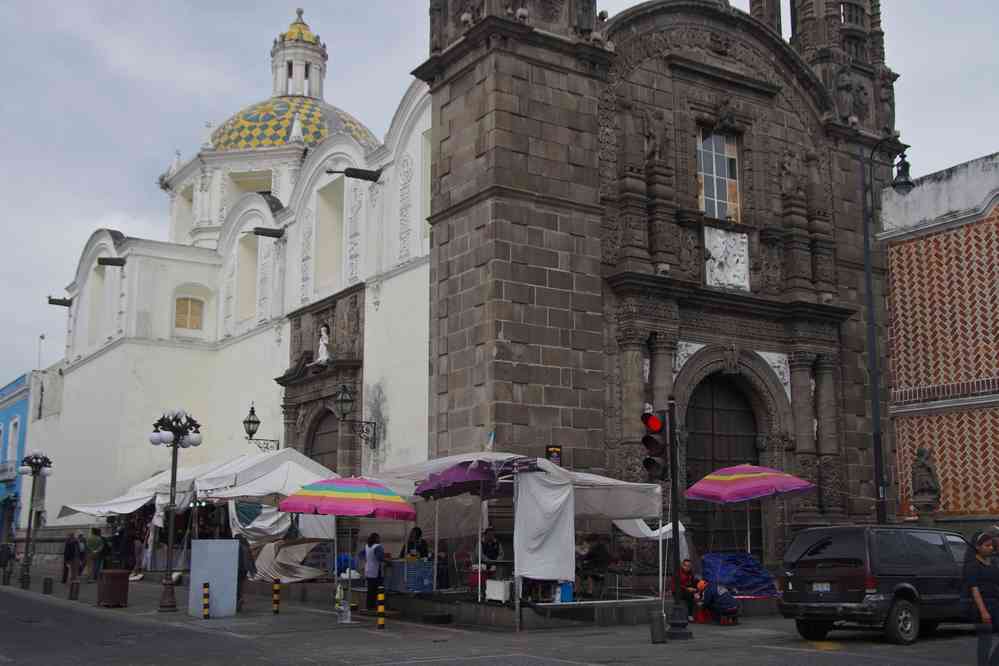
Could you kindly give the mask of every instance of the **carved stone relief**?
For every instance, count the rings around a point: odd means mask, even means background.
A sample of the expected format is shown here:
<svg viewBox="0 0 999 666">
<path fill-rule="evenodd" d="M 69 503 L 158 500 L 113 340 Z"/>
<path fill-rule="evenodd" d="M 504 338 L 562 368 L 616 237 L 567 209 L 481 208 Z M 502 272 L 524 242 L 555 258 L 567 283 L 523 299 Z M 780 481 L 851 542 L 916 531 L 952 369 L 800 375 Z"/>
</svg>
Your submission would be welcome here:
<svg viewBox="0 0 999 666">
<path fill-rule="evenodd" d="M 756 351 L 756 353 L 765 360 L 772 369 L 782 385 L 789 400 L 791 399 L 790 376 L 790 371 L 787 354 L 775 352 Z"/>
<path fill-rule="evenodd" d="M 412 233 L 411 212 L 412 205 L 411 186 L 413 174 L 413 159 L 407 152 L 400 161 L 399 174 L 400 191 L 399 196 L 399 261 L 404 262 L 410 258 L 410 241 Z"/>
<path fill-rule="evenodd" d="M 564 0 L 540 0 L 540 18 L 544 21 L 550 23 L 557 21 L 560 17 L 562 13 L 562 9 L 564 5 Z"/>
<path fill-rule="evenodd" d="M 347 284 L 355 284 L 359 280 L 360 246 L 359 215 L 363 205 L 363 192 L 359 185 L 351 185 L 347 223 L 348 231 L 347 279 Z"/>
<path fill-rule="evenodd" d="M 705 344 L 680 340 L 677 342 L 676 349 L 673 360 L 673 373 L 674 379 L 678 376 L 683 367 L 692 356 L 705 346 Z"/>
<path fill-rule="evenodd" d="M 302 227 L 301 268 L 301 274 L 300 297 L 301 303 L 307 303 L 311 300 L 312 294 L 312 250 L 313 228 L 313 213 L 311 209 L 306 208 L 301 215 L 300 223 Z"/>
<path fill-rule="evenodd" d="M 745 233 L 727 231 L 711 227 L 704 227 L 705 247 L 705 283 L 710 286 L 750 291 L 748 237 Z"/>
</svg>

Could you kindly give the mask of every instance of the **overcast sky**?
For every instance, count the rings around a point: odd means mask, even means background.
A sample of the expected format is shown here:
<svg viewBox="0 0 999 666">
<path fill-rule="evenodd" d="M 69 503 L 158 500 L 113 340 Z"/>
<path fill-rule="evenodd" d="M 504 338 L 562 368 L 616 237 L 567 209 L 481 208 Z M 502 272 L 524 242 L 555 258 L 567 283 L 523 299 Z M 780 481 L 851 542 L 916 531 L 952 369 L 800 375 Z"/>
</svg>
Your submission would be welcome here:
<svg viewBox="0 0 999 666">
<path fill-rule="evenodd" d="M 46 294 L 60 295 L 71 280 L 84 243 L 95 228 L 111 227 L 133 236 L 166 239 L 168 199 L 156 186 L 156 178 L 169 164 L 176 148 L 189 158 L 202 141 L 206 120 L 218 124 L 242 107 L 270 96 L 269 51 L 273 38 L 291 22 L 298 2 L 84 2 L 5 1 L 0 34 L 0 67 L 5 79 L 0 108 L 3 123 L 0 159 L 0 194 L 4 207 L 4 258 L 0 265 L 5 324 L 0 349 L 0 386 L 36 366 L 38 335 L 45 334 L 43 366 L 58 360 L 64 351 L 66 310 L 45 304 Z M 994 40 L 999 25 L 994 0 L 882 0 L 888 62 L 901 76 L 896 87 L 897 119 L 916 176 L 998 151 L 999 53 Z M 328 45 L 330 55 L 325 100 L 352 113 L 382 138 L 411 79 L 409 73 L 427 54 L 427 0 L 326 0 L 304 5 L 306 20 Z M 598 0 L 598 6 L 613 14 L 636 3 L 628 0 Z M 748 0 L 732 0 L 732 5 L 748 11 Z"/>
</svg>

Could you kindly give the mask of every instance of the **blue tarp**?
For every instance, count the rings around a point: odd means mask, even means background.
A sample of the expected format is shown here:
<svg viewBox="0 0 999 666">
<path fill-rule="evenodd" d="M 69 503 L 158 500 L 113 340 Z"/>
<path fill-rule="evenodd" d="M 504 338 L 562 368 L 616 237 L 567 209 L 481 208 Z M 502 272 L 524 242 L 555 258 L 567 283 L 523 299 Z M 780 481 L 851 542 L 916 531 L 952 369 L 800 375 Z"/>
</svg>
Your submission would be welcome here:
<svg viewBox="0 0 999 666">
<path fill-rule="evenodd" d="M 777 591 L 772 576 L 753 556 L 747 553 L 710 553 L 702 557 L 702 576 L 705 580 L 725 586 L 736 595 L 761 596 L 777 596 Z"/>
</svg>

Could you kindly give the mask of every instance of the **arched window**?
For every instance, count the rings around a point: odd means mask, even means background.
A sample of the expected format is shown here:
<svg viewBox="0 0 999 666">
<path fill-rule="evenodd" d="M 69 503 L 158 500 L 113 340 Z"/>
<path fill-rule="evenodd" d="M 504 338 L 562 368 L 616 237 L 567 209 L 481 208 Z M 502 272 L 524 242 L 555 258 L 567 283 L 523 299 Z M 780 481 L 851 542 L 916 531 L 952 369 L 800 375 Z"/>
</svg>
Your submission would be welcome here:
<svg viewBox="0 0 999 666">
<path fill-rule="evenodd" d="M 257 300 L 258 243 L 257 237 L 251 234 L 246 234 L 239 240 L 237 262 L 238 273 L 237 294 L 237 317 L 239 321 L 244 321 L 256 316 Z"/>
<path fill-rule="evenodd" d="M 204 302 L 198 299 L 187 297 L 176 298 L 175 305 L 175 328 L 182 329 L 199 330 L 203 330 L 203 322 Z"/>
<path fill-rule="evenodd" d="M 342 288 L 341 278 L 344 254 L 344 180 L 341 176 L 317 191 L 317 205 L 315 271 L 316 289 L 325 296 Z"/>
</svg>

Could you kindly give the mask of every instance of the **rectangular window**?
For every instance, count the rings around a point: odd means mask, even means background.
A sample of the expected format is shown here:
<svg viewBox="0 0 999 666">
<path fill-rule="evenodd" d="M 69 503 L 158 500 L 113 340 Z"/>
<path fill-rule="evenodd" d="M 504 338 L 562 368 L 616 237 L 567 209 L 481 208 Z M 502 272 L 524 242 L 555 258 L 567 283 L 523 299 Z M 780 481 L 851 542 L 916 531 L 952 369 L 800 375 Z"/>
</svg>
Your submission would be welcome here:
<svg viewBox="0 0 999 666">
<path fill-rule="evenodd" d="M 697 163 L 698 201 L 700 209 L 709 217 L 725 220 L 737 223 L 741 222 L 739 188 L 738 150 L 736 137 L 724 134 L 714 134 L 709 130 L 703 128 L 698 138 L 697 155 Z"/>
<path fill-rule="evenodd" d="M 178 298 L 176 302 L 175 323 L 175 328 L 198 330 L 202 330 L 203 312 L 203 302 L 199 300 L 191 298 Z"/>
</svg>

